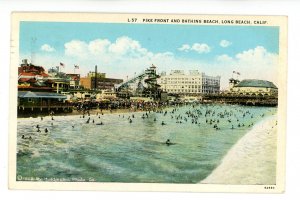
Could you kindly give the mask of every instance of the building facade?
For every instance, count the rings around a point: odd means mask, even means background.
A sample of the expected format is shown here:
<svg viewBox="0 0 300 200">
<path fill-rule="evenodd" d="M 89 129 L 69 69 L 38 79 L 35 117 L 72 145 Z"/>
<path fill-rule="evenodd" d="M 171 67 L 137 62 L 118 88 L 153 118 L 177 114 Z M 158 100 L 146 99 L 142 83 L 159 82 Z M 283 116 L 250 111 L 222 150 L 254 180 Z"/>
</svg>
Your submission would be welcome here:
<svg viewBox="0 0 300 200">
<path fill-rule="evenodd" d="M 67 77 L 69 81 L 70 85 L 70 89 L 79 89 L 80 87 L 80 74 L 66 74 Z"/>
<path fill-rule="evenodd" d="M 172 70 L 168 76 L 165 72 L 161 73 L 161 76 L 159 80 L 158 79 L 158 84 L 161 85 L 161 89 L 165 92 L 176 94 L 194 95 L 199 94 L 212 94 L 219 93 L 220 91 L 220 76 L 209 76 L 204 73 L 201 73 L 197 70 L 190 70 L 188 75 L 182 70 Z"/>
<path fill-rule="evenodd" d="M 80 82 L 81 86 L 82 86 L 86 89 L 95 90 L 111 90 L 114 88 L 115 84 L 119 84 L 123 82 L 123 80 L 122 79 L 106 78 L 101 78 L 97 77 L 97 79 L 94 77 L 82 77 L 84 78 L 80 78 Z"/>
<path fill-rule="evenodd" d="M 264 80 L 250 79 L 246 79 L 239 82 L 238 82 L 231 87 L 230 90 L 231 93 L 241 95 L 253 95 L 258 96 L 256 95 L 265 96 L 277 96 L 278 92 L 278 88 L 272 82 Z"/>
</svg>

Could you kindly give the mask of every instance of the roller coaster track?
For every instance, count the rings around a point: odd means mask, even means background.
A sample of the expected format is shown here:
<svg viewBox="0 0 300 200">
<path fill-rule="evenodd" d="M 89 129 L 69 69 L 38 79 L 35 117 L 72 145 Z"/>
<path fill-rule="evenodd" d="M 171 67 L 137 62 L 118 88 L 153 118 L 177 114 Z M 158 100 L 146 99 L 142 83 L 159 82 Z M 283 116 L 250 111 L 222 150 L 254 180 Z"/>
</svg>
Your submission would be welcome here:
<svg viewBox="0 0 300 200">
<path fill-rule="evenodd" d="M 115 88 L 117 91 L 121 91 L 120 90 L 129 86 L 129 84 L 136 82 L 138 80 L 140 80 L 147 76 L 148 75 L 144 72 L 140 74 L 136 76 L 135 76 L 128 80 L 122 83 L 115 86 Z"/>
<path fill-rule="evenodd" d="M 116 91 L 120 91 L 120 90 L 129 86 L 129 84 L 136 82 L 137 80 L 141 80 L 144 79 L 145 83 L 149 85 L 150 85 L 150 87 L 156 86 L 154 87 L 160 87 L 157 83 L 156 85 L 156 80 L 159 76 L 156 73 L 155 67 L 153 64 L 151 67 L 147 69 L 143 72 L 136 76 L 122 83 L 115 86 Z"/>
</svg>

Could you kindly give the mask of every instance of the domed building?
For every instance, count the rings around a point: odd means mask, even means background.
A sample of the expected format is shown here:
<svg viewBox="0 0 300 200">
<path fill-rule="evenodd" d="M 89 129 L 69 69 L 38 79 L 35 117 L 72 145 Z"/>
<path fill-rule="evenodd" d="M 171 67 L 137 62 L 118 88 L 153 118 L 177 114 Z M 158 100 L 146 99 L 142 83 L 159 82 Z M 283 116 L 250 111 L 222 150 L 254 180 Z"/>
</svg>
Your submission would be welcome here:
<svg viewBox="0 0 300 200">
<path fill-rule="evenodd" d="M 276 96 L 278 93 L 278 88 L 272 82 L 264 80 L 250 79 L 246 79 L 239 82 L 240 81 L 235 81 L 235 85 L 231 83 L 234 81 L 230 80 L 230 89 L 231 93 L 237 94 L 240 95 L 250 95 L 269 96 Z"/>
</svg>

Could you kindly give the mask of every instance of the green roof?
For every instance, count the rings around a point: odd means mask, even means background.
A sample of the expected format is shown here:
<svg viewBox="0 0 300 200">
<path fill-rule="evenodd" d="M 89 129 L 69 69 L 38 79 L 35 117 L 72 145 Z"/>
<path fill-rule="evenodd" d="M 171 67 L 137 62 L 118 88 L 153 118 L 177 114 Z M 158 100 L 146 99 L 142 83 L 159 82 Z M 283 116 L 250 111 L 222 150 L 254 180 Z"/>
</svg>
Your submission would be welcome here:
<svg viewBox="0 0 300 200">
<path fill-rule="evenodd" d="M 243 80 L 234 87 L 258 87 L 271 88 L 278 89 L 272 82 L 263 80 L 251 79 L 247 79 Z"/>
</svg>

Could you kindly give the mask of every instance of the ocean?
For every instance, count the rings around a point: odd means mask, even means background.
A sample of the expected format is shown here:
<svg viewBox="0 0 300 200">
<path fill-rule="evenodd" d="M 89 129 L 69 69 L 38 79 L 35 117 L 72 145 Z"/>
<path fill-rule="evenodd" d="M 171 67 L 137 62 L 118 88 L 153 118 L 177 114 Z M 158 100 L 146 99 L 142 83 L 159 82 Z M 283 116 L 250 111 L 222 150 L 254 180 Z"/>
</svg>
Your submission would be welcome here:
<svg viewBox="0 0 300 200">
<path fill-rule="evenodd" d="M 233 145 L 257 124 L 267 117 L 276 114 L 278 108 L 272 107 L 256 107 L 232 105 L 201 105 L 193 106 L 189 105 L 175 108 L 167 108 L 160 112 L 154 112 L 148 113 L 144 112 L 126 113 L 118 113 L 99 115 L 81 116 L 77 115 L 63 116 L 55 116 L 53 121 L 50 116 L 42 118 L 17 118 L 17 175 L 16 180 L 23 181 L 53 181 L 74 182 L 78 181 L 136 183 L 197 183 L 206 178 L 220 164 L 222 159 Z M 169 138 L 171 145 L 165 144 Z M 37 124 L 40 128 L 38 133 Z M 47 127 L 48 132 L 44 131 Z M 99 125 L 102 121 L 103 125 Z"/>
</svg>

